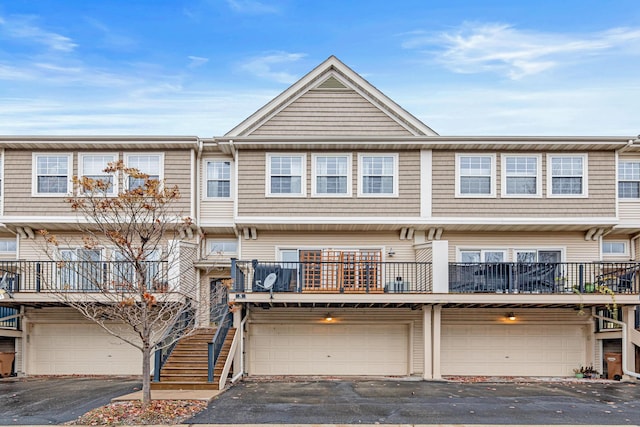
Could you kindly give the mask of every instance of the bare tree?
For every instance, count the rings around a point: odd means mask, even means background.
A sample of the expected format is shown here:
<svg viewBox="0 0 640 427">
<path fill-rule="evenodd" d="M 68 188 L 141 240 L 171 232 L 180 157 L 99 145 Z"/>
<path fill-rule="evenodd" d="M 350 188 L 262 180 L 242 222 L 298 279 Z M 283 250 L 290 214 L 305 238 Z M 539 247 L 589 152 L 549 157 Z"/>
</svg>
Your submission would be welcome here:
<svg viewBox="0 0 640 427">
<path fill-rule="evenodd" d="M 74 195 L 66 200 L 77 215 L 81 241 L 79 255 L 72 257 L 63 249 L 62 238 L 44 230 L 39 231 L 46 243 L 45 250 L 55 266 L 46 284 L 48 290 L 106 331 L 140 350 L 142 357 L 143 404 L 150 403 L 151 370 L 150 359 L 153 349 L 169 345 L 192 332 L 196 325 L 195 313 L 201 301 L 193 263 L 198 255 L 196 246 L 181 242 L 182 238 L 191 232 L 192 219 L 180 216 L 175 202 L 180 198 L 179 190 L 132 168 L 128 168 L 121 162 L 110 163 L 104 171 L 110 177 L 74 177 Z M 120 191 L 114 192 L 113 177 L 129 181 Z M 100 250 L 108 250 L 111 255 L 109 261 L 101 261 Z"/>
</svg>

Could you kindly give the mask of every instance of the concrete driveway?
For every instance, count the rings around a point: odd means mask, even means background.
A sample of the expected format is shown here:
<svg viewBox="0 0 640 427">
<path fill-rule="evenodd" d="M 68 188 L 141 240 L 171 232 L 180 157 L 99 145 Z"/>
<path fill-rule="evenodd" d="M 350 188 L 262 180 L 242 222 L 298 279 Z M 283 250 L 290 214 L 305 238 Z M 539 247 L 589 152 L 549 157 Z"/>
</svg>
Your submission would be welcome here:
<svg viewBox="0 0 640 427">
<path fill-rule="evenodd" d="M 57 424 L 72 420 L 92 409 L 109 403 L 112 398 L 135 391 L 141 387 L 141 381 L 137 379 L 116 377 L 112 378 L 84 378 L 66 377 L 64 378 L 9 378 L 0 380 L 0 425 L 31 424 L 39 425 L 48 424 Z"/>
<path fill-rule="evenodd" d="M 556 424 L 637 425 L 640 421 L 640 384 L 596 381 L 527 382 L 523 383 L 472 383 L 395 380 L 363 380 L 309 381 L 302 380 L 290 382 L 245 381 L 236 385 L 212 401 L 207 409 L 186 422 L 190 424 L 213 423 L 217 424 L 260 423 L 325 424 L 504 424 L 508 425 L 527 424 L 552 425 Z"/>
</svg>

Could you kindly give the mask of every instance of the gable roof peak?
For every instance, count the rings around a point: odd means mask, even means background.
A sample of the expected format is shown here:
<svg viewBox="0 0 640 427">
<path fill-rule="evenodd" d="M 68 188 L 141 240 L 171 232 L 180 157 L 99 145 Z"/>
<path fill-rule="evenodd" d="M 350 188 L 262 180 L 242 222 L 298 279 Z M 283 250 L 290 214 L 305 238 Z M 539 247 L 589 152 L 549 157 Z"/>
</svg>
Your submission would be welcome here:
<svg viewBox="0 0 640 427">
<path fill-rule="evenodd" d="M 247 136 L 287 106 L 306 93 L 314 89 L 352 89 L 361 95 L 414 136 L 437 136 L 438 134 L 414 116 L 401 107 L 341 61 L 335 55 L 331 55 L 325 60 L 288 88 L 234 128 L 225 134 L 225 136 Z M 332 81 L 323 87 L 330 79 Z"/>
</svg>

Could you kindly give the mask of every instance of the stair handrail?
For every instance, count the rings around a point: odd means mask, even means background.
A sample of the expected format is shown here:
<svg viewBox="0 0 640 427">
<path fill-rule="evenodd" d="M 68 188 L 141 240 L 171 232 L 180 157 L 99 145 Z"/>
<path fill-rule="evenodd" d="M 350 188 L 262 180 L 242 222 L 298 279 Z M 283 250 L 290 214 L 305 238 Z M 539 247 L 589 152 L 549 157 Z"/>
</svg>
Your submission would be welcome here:
<svg viewBox="0 0 640 427">
<path fill-rule="evenodd" d="M 228 376 L 232 366 L 235 352 L 240 341 L 241 334 L 236 332 L 233 338 L 231 345 L 229 349 L 229 354 L 225 362 L 219 379 L 218 380 L 218 389 L 222 391 L 227 381 Z"/>
<path fill-rule="evenodd" d="M 160 382 L 161 370 L 176 346 L 179 340 L 175 338 L 175 333 L 179 331 L 184 331 L 189 324 L 194 325 L 195 311 L 192 309 L 187 309 L 178 317 L 171 327 L 166 330 L 160 342 L 156 345 L 156 349 L 154 355 L 154 367 L 153 382 Z"/>
<path fill-rule="evenodd" d="M 208 382 L 213 384 L 215 366 L 218 360 L 220 353 L 228 332 L 233 321 L 233 313 L 229 310 L 228 312 L 220 316 L 216 332 L 211 342 L 208 343 Z"/>
</svg>

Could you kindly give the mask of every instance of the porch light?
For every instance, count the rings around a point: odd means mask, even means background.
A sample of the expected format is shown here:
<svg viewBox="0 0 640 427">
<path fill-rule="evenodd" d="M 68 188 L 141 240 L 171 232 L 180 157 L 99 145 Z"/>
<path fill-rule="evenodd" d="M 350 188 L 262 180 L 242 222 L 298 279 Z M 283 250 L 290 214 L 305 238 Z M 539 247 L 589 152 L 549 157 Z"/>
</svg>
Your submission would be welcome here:
<svg viewBox="0 0 640 427">
<path fill-rule="evenodd" d="M 516 316 L 514 312 L 511 312 L 507 313 L 506 317 L 510 320 L 512 321 L 516 320 Z"/>
<path fill-rule="evenodd" d="M 333 320 L 333 318 L 331 314 L 332 313 L 327 313 L 324 318 L 325 321 L 329 322 Z"/>
<path fill-rule="evenodd" d="M 395 255 L 395 251 L 391 248 L 389 248 L 389 251 L 387 253 L 388 257 L 393 257 Z"/>
</svg>

